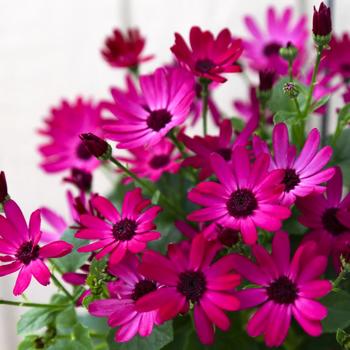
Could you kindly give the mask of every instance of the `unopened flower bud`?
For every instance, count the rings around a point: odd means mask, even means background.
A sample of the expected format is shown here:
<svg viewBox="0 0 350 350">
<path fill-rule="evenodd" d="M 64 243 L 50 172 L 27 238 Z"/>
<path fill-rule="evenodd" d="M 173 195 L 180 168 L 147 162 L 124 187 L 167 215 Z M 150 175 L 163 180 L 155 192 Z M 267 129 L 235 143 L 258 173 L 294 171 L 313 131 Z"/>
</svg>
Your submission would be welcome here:
<svg viewBox="0 0 350 350">
<path fill-rule="evenodd" d="M 63 179 L 65 180 L 63 181 L 71 183 L 77 187 L 80 191 L 84 192 L 88 192 L 91 190 L 92 180 L 92 174 L 88 172 L 86 172 L 80 169 L 74 168 L 71 171 L 71 176 Z"/>
<path fill-rule="evenodd" d="M 314 6 L 313 23 L 313 36 L 315 44 L 320 48 L 327 47 L 330 41 L 331 37 L 332 28 L 331 11 L 329 7 L 322 2 L 319 7 L 318 12 Z"/>
<path fill-rule="evenodd" d="M 231 247 L 238 243 L 240 239 L 240 236 L 239 231 L 236 230 L 228 227 L 224 227 L 220 225 L 217 225 L 218 238 L 219 242 L 228 247 Z"/>
<path fill-rule="evenodd" d="M 291 98 L 296 98 L 299 94 L 299 89 L 297 85 L 295 83 L 291 82 L 288 82 L 284 84 L 283 89 L 284 93 Z"/>
<path fill-rule="evenodd" d="M 100 160 L 107 160 L 111 157 L 112 150 L 111 146 L 104 140 L 97 136 L 91 133 L 85 133 L 80 135 L 80 138 L 88 151 L 90 152 L 90 154 L 94 156 Z"/>
<path fill-rule="evenodd" d="M 2 170 L 0 173 L 0 204 L 5 202 L 9 197 L 8 192 L 6 179 L 5 174 Z"/>
<path fill-rule="evenodd" d="M 259 88 L 257 92 L 257 96 L 258 98 L 263 104 L 267 102 L 270 98 L 272 94 L 272 89 L 275 78 L 275 72 L 271 70 L 262 70 L 264 71 L 259 71 Z"/>
<path fill-rule="evenodd" d="M 290 42 L 288 42 L 286 46 L 281 48 L 280 48 L 279 52 L 281 57 L 287 61 L 289 62 L 293 62 L 296 57 L 298 53 L 298 49 Z"/>
</svg>

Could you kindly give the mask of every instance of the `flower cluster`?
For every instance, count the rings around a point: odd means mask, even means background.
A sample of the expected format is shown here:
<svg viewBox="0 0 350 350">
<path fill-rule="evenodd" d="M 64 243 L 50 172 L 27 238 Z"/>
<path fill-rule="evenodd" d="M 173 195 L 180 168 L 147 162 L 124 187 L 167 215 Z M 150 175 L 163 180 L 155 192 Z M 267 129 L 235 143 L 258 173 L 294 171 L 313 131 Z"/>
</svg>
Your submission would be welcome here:
<svg viewBox="0 0 350 350">
<path fill-rule="evenodd" d="M 292 9 L 286 9 L 279 15 L 274 8 L 268 8 L 266 28 L 259 27 L 251 16 L 244 19 L 251 37 L 237 38 L 226 28 L 217 35 L 195 26 L 189 32 L 189 46 L 178 32 L 170 50 L 176 62 L 142 74 L 143 63 L 152 57 L 143 55 L 145 40 L 137 29 L 129 29 L 126 34 L 116 29 L 106 42 L 102 52 L 104 58 L 112 67 L 127 68 L 124 87 L 111 88 L 111 99 L 93 103 L 80 97 L 71 103 L 64 100 L 59 107 L 53 108 L 40 133 L 49 139 L 39 150 L 43 158 L 40 168 L 49 173 L 64 173 L 63 182 L 72 187 L 67 193 L 70 220 L 44 206 L 32 214 L 28 226 L 19 207 L 10 197 L 4 172 L 0 172 L 0 204 L 5 216 L 0 216 L 0 277 L 19 271 L 13 292 L 17 296 L 25 291 L 33 277 L 46 286 L 51 277 L 60 291 L 49 304 L 28 303 L 24 306 L 43 307 L 52 310 L 46 332 L 26 340 L 35 343 L 36 348 L 51 348 L 53 343 L 65 347 L 64 337 L 77 340 L 89 350 L 93 346 L 115 348 L 114 342 L 136 342 L 138 349 L 192 348 L 241 339 L 248 349 L 284 346 L 290 329 L 297 339 L 288 339 L 288 349 L 309 348 L 310 337 L 322 337 L 323 327 L 327 333 L 349 326 L 348 320 L 337 320 L 336 297 L 350 300 L 348 274 L 350 270 L 350 195 L 342 196 L 344 187 L 349 187 L 348 156 L 343 154 L 348 142 L 349 104 L 340 109 L 336 132 L 325 139 L 317 128 L 309 129 L 307 123 L 312 113 L 327 118 L 328 94 L 342 91 L 345 101 L 349 101 L 349 35 L 333 36 L 330 9 L 322 3 L 313 17 L 314 58 L 307 48 L 308 30 L 305 15 L 292 21 Z M 238 79 L 244 69 L 248 78 L 260 82 L 256 86 L 248 82 L 249 102 L 236 100 L 234 104 L 240 117 L 227 118 L 214 94 L 229 78 Z M 96 191 L 95 174 L 99 167 L 115 182 L 113 191 L 103 196 Z M 107 318 L 107 324 L 97 331 L 93 326 L 95 317 Z M 200 135 L 192 127 L 201 119 L 204 133 Z M 80 323 L 76 308 L 90 321 Z M 212 116 L 215 128 L 208 129 L 208 113 Z M 69 330 L 69 320 L 61 321 L 69 314 L 74 316 Z M 41 229 L 40 216 L 44 219 L 45 227 Z M 315 61 L 311 68 L 305 65 L 311 60 Z M 330 347 L 336 348 L 334 336 Z M 234 334 L 233 338 L 225 338 L 225 334 Z M 63 282 L 55 276 L 61 273 Z M 12 305 L 15 301 L 0 301 Z"/>
</svg>

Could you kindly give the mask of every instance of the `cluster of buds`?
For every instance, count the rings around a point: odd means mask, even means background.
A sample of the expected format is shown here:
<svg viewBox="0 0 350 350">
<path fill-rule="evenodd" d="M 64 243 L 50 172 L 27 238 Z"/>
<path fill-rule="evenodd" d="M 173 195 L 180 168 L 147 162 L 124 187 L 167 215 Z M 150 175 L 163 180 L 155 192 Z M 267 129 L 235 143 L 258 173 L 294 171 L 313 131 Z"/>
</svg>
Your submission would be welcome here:
<svg viewBox="0 0 350 350">
<path fill-rule="evenodd" d="M 283 91 L 288 97 L 292 98 L 296 98 L 299 94 L 299 90 L 297 85 L 293 82 L 286 82 L 283 87 Z"/>
</svg>

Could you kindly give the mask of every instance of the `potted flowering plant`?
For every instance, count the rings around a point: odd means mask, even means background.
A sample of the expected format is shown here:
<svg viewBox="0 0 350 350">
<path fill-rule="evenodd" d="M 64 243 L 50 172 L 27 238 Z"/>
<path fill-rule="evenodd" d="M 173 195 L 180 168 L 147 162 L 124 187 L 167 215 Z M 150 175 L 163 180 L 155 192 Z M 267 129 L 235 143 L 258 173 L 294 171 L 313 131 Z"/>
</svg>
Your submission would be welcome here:
<svg viewBox="0 0 350 350">
<path fill-rule="evenodd" d="M 243 349 L 350 349 L 350 196 L 342 190 L 350 186 L 349 167 L 350 63 L 349 36 L 333 34 L 330 9 L 322 3 L 314 9 L 312 35 L 314 45 L 310 53 L 306 46 L 309 33 L 304 15 L 292 24 L 292 9 L 287 9 L 279 16 L 272 7 L 267 11 L 267 30 L 260 28 L 250 16 L 244 20 L 251 36 L 242 40 L 234 37 L 227 28 L 216 35 L 195 26 L 190 29 L 189 42 L 177 32 L 171 51 L 176 61 L 147 74 L 139 74 L 141 64 L 153 57 L 143 55 L 145 40 L 136 28 L 124 33 L 116 29 L 107 39 L 101 54 L 109 65 L 127 71 L 125 87 L 111 89 L 112 100 L 95 103 L 80 97 L 73 102 L 65 101 L 51 111 L 39 133 L 47 139 L 40 147 L 42 169 L 48 173 L 64 173 L 64 181 L 74 187 L 66 193 L 71 216 L 69 221 L 47 207 L 35 210 L 27 222 L 7 185 L 4 171 L 0 173 L 0 276 L 18 274 L 12 293 L 17 297 L 24 293 L 33 277 L 44 286 L 52 282 L 58 289 L 48 303 L 1 299 L 0 303 L 28 308 L 19 319 L 18 333 L 24 337 L 18 349 L 128 349 L 161 350 L 226 349 L 236 347 Z M 246 72 L 247 79 L 259 77 L 259 85 L 249 84 L 249 101 L 233 101 L 240 117 L 224 116 L 214 96 L 215 90 L 224 88 L 227 78 L 235 79 Z M 338 108 L 336 131 L 329 135 L 308 127 L 312 114 L 327 118 L 330 96 L 337 91 L 343 91 L 344 105 Z M 108 195 L 101 195 L 93 181 L 94 170 L 101 166 L 113 179 L 114 187 Z M 191 126 L 202 123 L 202 132 L 192 133 Z M 108 140 L 115 142 L 116 149 L 109 144 Z"/>
</svg>

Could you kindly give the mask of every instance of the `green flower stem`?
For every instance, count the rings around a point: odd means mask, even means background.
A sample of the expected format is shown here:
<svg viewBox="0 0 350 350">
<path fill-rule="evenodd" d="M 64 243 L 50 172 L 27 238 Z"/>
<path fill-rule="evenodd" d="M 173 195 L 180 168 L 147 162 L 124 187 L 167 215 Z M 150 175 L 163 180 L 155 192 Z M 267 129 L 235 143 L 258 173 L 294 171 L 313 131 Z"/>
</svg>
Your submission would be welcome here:
<svg viewBox="0 0 350 350">
<path fill-rule="evenodd" d="M 203 131 L 203 135 L 206 136 L 207 134 L 207 129 L 208 101 L 209 91 L 208 86 L 209 88 L 210 81 L 206 79 L 201 79 L 200 82 L 202 88 L 201 92 L 202 102 L 202 111 Z"/>
<path fill-rule="evenodd" d="M 54 308 L 58 309 L 63 308 L 65 308 L 70 305 L 68 304 L 47 304 L 39 303 L 23 302 L 19 302 L 7 300 L 1 300 L 0 298 L 0 305 L 7 305 L 25 307 L 33 307 L 50 308 Z"/>
<path fill-rule="evenodd" d="M 74 297 L 73 296 L 63 285 L 51 271 L 51 277 L 54 283 L 67 297 L 73 301 L 74 301 Z M 52 266 L 55 270 L 59 271 L 60 274 L 63 274 L 62 270 L 60 269 L 52 259 L 50 259 L 50 262 Z"/>
<path fill-rule="evenodd" d="M 318 47 L 317 50 L 317 54 L 315 64 L 313 71 L 311 82 L 306 102 L 305 107 L 299 118 L 300 120 L 299 133 L 301 133 L 302 137 L 302 144 L 300 144 L 301 147 L 303 143 L 304 145 L 305 135 L 305 124 L 309 111 L 312 101 L 312 97 L 314 89 L 316 82 L 317 75 L 319 67 L 323 49 L 322 47 Z"/>
<path fill-rule="evenodd" d="M 133 179 L 142 187 L 143 187 L 151 193 L 151 194 L 158 190 L 151 185 L 146 182 L 138 177 L 136 174 L 131 171 L 116 159 L 112 156 L 111 156 L 109 160 L 115 165 L 125 172 L 125 173 Z M 180 208 L 176 206 L 170 201 L 168 199 L 165 195 L 160 192 L 160 200 L 164 202 L 175 214 L 180 215 L 180 217 L 185 217 L 186 213 Z"/>
<path fill-rule="evenodd" d="M 187 155 L 185 151 L 184 145 L 180 142 L 179 141 L 175 135 L 174 131 L 172 130 L 171 130 L 168 135 L 171 140 L 178 149 L 181 154 L 183 159 L 184 159 L 188 156 Z"/>
</svg>

